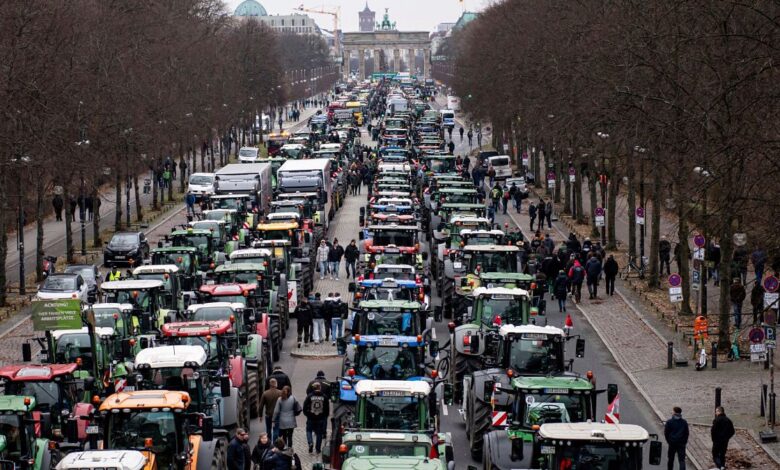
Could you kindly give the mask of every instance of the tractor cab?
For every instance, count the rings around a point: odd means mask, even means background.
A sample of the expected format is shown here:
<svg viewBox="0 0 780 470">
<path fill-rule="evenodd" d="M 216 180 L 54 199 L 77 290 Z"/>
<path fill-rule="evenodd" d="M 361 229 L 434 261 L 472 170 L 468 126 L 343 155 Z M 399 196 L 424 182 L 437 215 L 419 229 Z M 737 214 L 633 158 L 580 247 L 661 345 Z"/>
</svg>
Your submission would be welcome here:
<svg viewBox="0 0 780 470">
<path fill-rule="evenodd" d="M 212 231 L 208 229 L 196 229 L 189 227 L 186 229 L 174 230 L 169 234 L 164 237 L 169 246 L 183 246 L 196 248 L 200 264 L 199 268 L 203 271 L 214 268 L 217 261 L 218 246 L 219 242 Z"/>
<path fill-rule="evenodd" d="M 193 247 L 164 247 L 151 250 L 151 265 L 174 265 L 179 269 L 178 273 L 180 278 L 181 289 L 185 291 L 196 291 L 202 283 L 202 277 L 199 271 L 200 267 L 200 261 L 197 249 Z"/>
<path fill-rule="evenodd" d="M 33 411 L 37 406 L 35 398 L 31 396 L 4 395 L 0 397 L 0 456 L 2 460 L 14 464 L 4 468 L 17 468 L 27 470 L 48 470 L 50 465 L 59 459 L 59 454 L 56 450 L 56 444 L 50 446 L 50 440 L 40 437 L 40 431 L 35 429 L 42 423 L 35 419 Z"/>
<path fill-rule="evenodd" d="M 350 381 L 355 382 L 362 379 L 387 380 L 427 380 L 426 343 L 421 336 L 361 335 L 353 335 L 351 344 L 346 348 L 343 367 L 345 378 L 341 380 L 343 385 L 350 385 Z M 341 400 L 355 401 L 355 391 L 342 385 L 340 393 Z"/>
<path fill-rule="evenodd" d="M 422 305 L 416 301 L 398 300 L 362 300 L 351 313 L 352 318 L 348 325 L 353 335 L 376 335 L 387 336 L 387 335 L 416 337 L 418 335 L 428 335 L 432 326 L 431 321 L 426 312 L 422 310 Z"/>
<path fill-rule="evenodd" d="M 397 280 L 393 278 L 377 279 L 363 280 L 349 284 L 348 288 L 352 296 L 352 301 L 353 307 L 357 307 L 362 301 L 379 300 L 392 301 L 397 300 L 409 302 L 420 302 L 422 310 L 430 310 L 430 300 L 425 292 L 424 288 L 419 286 L 416 281 L 406 280 Z"/>
<path fill-rule="evenodd" d="M 436 436 L 438 444 L 434 444 L 430 436 L 417 433 L 385 432 L 365 432 L 358 430 L 346 432 L 339 436 L 334 436 L 324 445 L 322 455 L 324 463 L 315 463 L 312 470 L 323 470 L 327 467 L 336 470 L 358 470 L 366 468 L 401 468 L 413 470 L 451 470 L 455 468 L 454 460 L 446 461 L 447 449 L 452 443 L 446 443 L 443 435 Z M 440 457 L 431 457 L 436 454 Z M 340 442 L 339 446 L 334 444 Z"/>
<path fill-rule="evenodd" d="M 184 310 L 184 295 L 180 280 L 180 269 L 175 265 L 146 265 L 137 267 L 133 271 L 133 278 L 139 280 L 158 280 L 162 282 L 163 298 L 163 302 L 162 307 L 169 310 L 173 310 L 179 312 Z"/>
<path fill-rule="evenodd" d="M 178 318 L 180 311 L 165 307 L 171 304 L 170 294 L 166 293 L 163 281 L 156 279 L 137 279 L 131 280 L 112 281 L 101 283 L 105 303 L 128 304 L 132 305 L 133 315 L 138 317 L 139 329 L 138 333 L 143 334 L 156 333 L 161 325 L 165 323 L 166 319 L 171 320 Z"/>
</svg>

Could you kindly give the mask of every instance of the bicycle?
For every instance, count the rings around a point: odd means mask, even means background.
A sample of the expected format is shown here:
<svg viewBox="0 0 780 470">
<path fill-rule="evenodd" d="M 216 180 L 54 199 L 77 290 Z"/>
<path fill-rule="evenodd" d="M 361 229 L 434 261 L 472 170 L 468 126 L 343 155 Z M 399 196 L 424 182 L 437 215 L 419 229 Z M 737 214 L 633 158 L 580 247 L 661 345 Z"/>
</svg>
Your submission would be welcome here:
<svg viewBox="0 0 780 470">
<path fill-rule="evenodd" d="M 448 375 L 450 367 L 449 346 L 449 341 L 443 346 L 441 347 L 438 353 L 438 361 L 436 365 L 438 376 L 438 378 L 442 379 L 446 379 Z"/>
<path fill-rule="evenodd" d="M 647 268 L 644 257 L 640 260 L 640 264 L 637 264 L 637 256 L 630 256 L 629 261 L 625 268 L 622 270 L 621 277 L 622 279 L 626 279 L 630 276 L 632 272 L 637 272 L 639 279 L 644 279 L 645 275 L 645 272 Z"/>
</svg>

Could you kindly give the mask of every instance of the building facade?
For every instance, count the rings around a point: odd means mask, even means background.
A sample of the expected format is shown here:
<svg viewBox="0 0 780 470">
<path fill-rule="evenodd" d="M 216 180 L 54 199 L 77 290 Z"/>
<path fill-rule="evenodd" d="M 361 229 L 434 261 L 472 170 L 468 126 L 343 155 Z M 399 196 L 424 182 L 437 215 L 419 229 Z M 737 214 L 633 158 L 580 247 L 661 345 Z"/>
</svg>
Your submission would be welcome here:
<svg viewBox="0 0 780 470">
<path fill-rule="evenodd" d="M 256 18 L 256 19 L 277 32 L 282 32 L 300 34 L 320 34 L 320 30 L 312 18 L 305 14 L 300 14 L 296 13 L 288 15 L 268 15 L 266 10 L 260 3 L 255 0 L 246 0 L 237 6 L 234 12 L 234 17 L 247 18 Z"/>
<path fill-rule="evenodd" d="M 373 32 L 375 29 L 375 23 L 376 13 L 370 9 L 366 1 L 364 9 L 358 13 L 359 17 L 359 32 Z"/>
</svg>

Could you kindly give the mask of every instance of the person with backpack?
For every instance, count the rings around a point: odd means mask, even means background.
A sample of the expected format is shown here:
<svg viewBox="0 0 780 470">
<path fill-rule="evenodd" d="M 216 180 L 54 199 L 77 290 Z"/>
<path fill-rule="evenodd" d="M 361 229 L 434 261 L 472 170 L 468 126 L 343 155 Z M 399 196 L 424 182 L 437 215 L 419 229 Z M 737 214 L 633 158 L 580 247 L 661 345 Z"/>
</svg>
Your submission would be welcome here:
<svg viewBox="0 0 780 470">
<path fill-rule="evenodd" d="M 297 426 L 296 417 L 301 414 L 302 408 L 300 404 L 292 394 L 289 386 L 282 387 L 282 393 L 275 406 L 273 417 L 274 424 L 278 426 L 281 438 L 283 438 L 290 448 L 293 444 L 293 432 Z"/>
<path fill-rule="evenodd" d="M 575 259 L 573 264 L 568 273 L 568 277 L 571 288 L 572 294 L 576 303 L 579 303 L 581 300 L 581 289 L 585 276 L 585 270 L 581 265 L 579 260 Z"/>
<path fill-rule="evenodd" d="M 312 392 L 308 394 L 303 406 L 303 412 L 307 419 L 306 428 L 306 435 L 309 453 L 314 450 L 318 454 L 321 452 L 322 442 L 326 434 L 327 428 L 327 424 L 330 411 L 329 406 L 329 399 L 322 392 L 320 383 L 312 383 Z"/>
<path fill-rule="evenodd" d="M 491 180 L 492 189 L 490 194 L 491 202 L 494 211 L 498 212 L 500 201 L 503 195 L 503 192 L 498 183 L 493 184 Z"/>
</svg>

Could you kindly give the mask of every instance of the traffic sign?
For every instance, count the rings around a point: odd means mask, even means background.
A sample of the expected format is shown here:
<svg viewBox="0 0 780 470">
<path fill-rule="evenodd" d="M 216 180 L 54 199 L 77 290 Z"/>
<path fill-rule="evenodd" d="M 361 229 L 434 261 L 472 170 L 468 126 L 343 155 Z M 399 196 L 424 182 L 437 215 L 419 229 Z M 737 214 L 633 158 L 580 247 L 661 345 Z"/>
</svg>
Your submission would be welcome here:
<svg viewBox="0 0 780 470">
<path fill-rule="evenodd" d="M 576 172 L 575 168 L 571 167 L 568 171 L 569 177 L 569 182 L 572 183 L 576 182 Z"/>
<path fill-rule="evenodd" d="M 600 207 L 596 207 L 594 211 L 595 215 L 598 216 L 604 216 L 605 213 L 604 208 Z"/>
<path fill-rule="evenodd" d="M 755 344 L 762 343 L 765 337 L 764 330 L 761 328 L 755 327 L 750 330 L 748 337 L 751 343 Z"/>
<path fill-rule="evenodd" d="M 776 309 L 778 308 L 778 299 L 780 299 L 780 293 L 774 292 L 764 292 L 764 308 L 767 309 L 769 308 Z"/>
<path fill-rule="evenodd" d="M 554 181 L 556 179 L 556 175 L 554 171 L 551 171 L 547 173 L 547 177 L 548 181 L 550 180 Z"/>
<path fill-rule="evenodd" d="M 766 342 L 775 342 L 776 340 L 776 330 L 774 326 L 764 326 L 764 330 L 765 334 Z"/>
<path fill-rule="evenodd" d="M 680 275 L 676 273 L 669 275 L 668 280 L 670 286 L 674 287 L 678 287 L 682 284 L 681 283 L 682 280 Z"/>
<path fill-rule="evenodd" d="M 751 362 L 762 362 L 766 360 L 766 346 L 762 343 L 755 343 L 750 345 Z"/>
<path fill-rule="evenodd" d="M 704 236 L 700 234 L 696 234 L 693 238 L 693 241 L 696 246 L 700 248 L 702 248 L 706 245 L 706 240 Z"/>
<path fill-rule="evenodd" d="M 639 225 L 644 225 L 645 223 L 645 211 L 643 207 L 637 207 L 635 211 L 636 219 L 636 223 Z"/>
<path fill-rule="evenodd" d="M 780 288 L 780 281 L 777 277 L 773 276 L 767 276 L 763 282 L 763 286 L 766 292 L 777 292 L 778 288 Z"/>
<path fill-rule="evenodd" d="M 670 294 L 670 302 L 673 303 L 679 303 L 683 301 L 683 295 L 681 294 Z"/>
<path fill-rule="evenodd" d="M 700 247 L 693 250 L 693 259 L 695 260 L 704 261 L 704 255 L 705 257 L 704 249 Z"/>
</svg>

